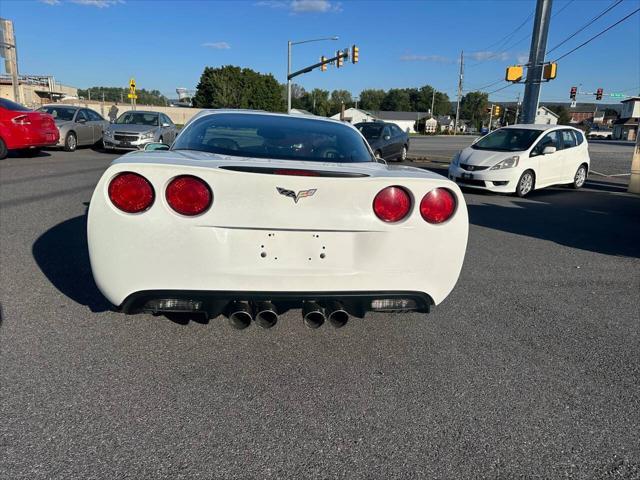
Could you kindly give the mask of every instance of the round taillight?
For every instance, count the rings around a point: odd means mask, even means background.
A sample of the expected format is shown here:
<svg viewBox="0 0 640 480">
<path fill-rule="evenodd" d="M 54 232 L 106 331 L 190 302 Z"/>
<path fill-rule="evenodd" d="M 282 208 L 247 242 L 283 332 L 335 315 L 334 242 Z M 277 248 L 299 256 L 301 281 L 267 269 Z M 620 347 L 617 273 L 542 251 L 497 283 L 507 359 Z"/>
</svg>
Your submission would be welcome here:
<svg viewBox="0 0 640 480">
<path fill-rule="evenodd" d="M 390 186 L 380 191 L 376 196 L 373 203 L 373 208 L 376 215 L 382 220 L 386 222 L 397 222 L 406 217 L 410 210 L 411 206 L 411 198 L 407 191 L 401 187 L 397 186 Z"/>
<path fill-rule="evenodd" d="M 108 189 L 108 194 L 111 201 L 117 208 L 127 213 L 139 213 L 148 209 L 154 203 L 155 194 L 152 186 L 148 180 L 141 175 L 131 172 L 123 172 L 114 177 L 110 183 Z"/>
<path fill-rule="evenodd" d="M 188 216 L 192 216 L 200 214 L 206 211 L 211 205 L 213 196 L 209 186 L 201 179 L 193 176 L 185 175 L 174 178 L 167 187 L 166 192 L 166 200 L 173 210 L 180 214 Z"/>
<path fill-rule="evenodd" d="M 437 188 L 427 193 L 423 198 L 420 204 L 420 212 L 424 220 L 433 224 L 439 224 L 449 219 L 453 214 L 456 208 L 456 199 L 454 194 L 450 191 L 444 188 Z"/>
</svg>

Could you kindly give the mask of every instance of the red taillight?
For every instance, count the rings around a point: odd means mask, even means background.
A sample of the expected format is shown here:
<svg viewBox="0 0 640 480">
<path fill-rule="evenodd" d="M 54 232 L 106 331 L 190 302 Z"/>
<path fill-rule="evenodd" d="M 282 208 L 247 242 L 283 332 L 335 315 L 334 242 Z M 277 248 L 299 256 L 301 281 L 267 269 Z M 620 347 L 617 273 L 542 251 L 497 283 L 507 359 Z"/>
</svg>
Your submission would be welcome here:
<svg viewBox="0 0 640 480">
<path fill-rule="evenodd" d="M 420 204 L 420 212 L 424 220 L 430 223 L 436 224 L 441 223 L 449 219 L 453 214 L 457 206 L 455 195 L 445 188 L 436 188 L 425 195 Z"/>
<path fill-rule="evenodd" d="M 208 185 L 202 179 L 192 176 L 185 175 L 174 178 L 167 187 L 166 192 L 166 199 L 171 208 L 180 214 L 190 216 L 201 214 L 209 208 L 212 202 L 213 195 Z"/>
<path fill-rule="evenodd" d="M 128 213 L 138 213 L 147 210 L 153 203 L 155 196 L 153 188 L 149 181 L 141 175 L 131 172 L 125 172 L 116 176 L 109 185 L 108 190 L 109 197 L 113 204 L 119 209 Z"/>
<path fill-rule="evenodd" d="M 376 196 L 373 203 L 373 208 L 376 215 L 382 220 L 386 222 L 396 222 L 402 220 L 409 212 L 411 208 L 411 198 L 407 191 L 401 187 L 397 186 L 391 186 L 380 191 Z"/>
<path fill-rule="evenodd" d="M 315 177 L 320 175 L 317 172 L 313 171 L 306 170 L 286 169 L 278 169 L 274 171 L 274 174 L 280 175 L 299 176 L 313 176 Z"/>
<path fill-rule="evenodd" d="M 29 125 L 32 123 L 27 115 L 20 115 L 15 117 L 12 120 L 12 122 L 18 125 Z"/>
</svg>

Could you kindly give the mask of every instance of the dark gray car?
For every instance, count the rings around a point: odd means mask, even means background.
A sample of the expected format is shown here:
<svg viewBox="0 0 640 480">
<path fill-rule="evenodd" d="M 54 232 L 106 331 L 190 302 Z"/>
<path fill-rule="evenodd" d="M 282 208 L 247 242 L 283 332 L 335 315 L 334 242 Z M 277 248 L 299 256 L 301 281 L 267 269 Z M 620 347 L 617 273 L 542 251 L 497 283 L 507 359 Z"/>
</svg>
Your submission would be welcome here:
<svg viewBox="0 0 640 480">
<path fill-rule="evenodd" d="M 57 127 L 60 133 L 60 137 L 58 145 L 62 147 L 67 151 L 73 151 L 79 146 L 93 145 L 102 142 L 103 132 L 109 124 L 101 115 L 91 109 L 73 106 L 58 104 L 52 104 L 41 107 L 38 111 L 47 113 L 53 116 Z"/>
<path fill-rule="evenodd" d="M 389 161 L 395 160 L 400 161 L 405 161 L 409 147 L 409 137 L 408 133 L 402 131 L 396 124 L 376 121 L 377 122 L 367 122 L 359 123 L 354 125 L 362 134 L 368 142 L 376 157 Z"/>
</svg>

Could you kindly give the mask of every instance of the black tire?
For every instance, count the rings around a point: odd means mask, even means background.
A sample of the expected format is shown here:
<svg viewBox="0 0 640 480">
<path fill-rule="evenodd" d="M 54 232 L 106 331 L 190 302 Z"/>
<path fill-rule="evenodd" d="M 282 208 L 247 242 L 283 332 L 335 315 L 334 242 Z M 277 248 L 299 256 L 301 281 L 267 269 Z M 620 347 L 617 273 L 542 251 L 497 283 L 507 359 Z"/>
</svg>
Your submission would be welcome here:
<svg viewBox="0 0 640 480">
<path fill-rule="evenodd" d="M 398 156 L 398 161 L 402 162 L 406 161 L 407 157 L 407 154 L 408 150 L 406 145 L 403 145 L 401 151 L 399 158 Z"/>
<path fill-rule="evenodd" d="M 68 152 L 72 152 L 76 150 L 77 146 L 77 138 L 74 132 L 70 132 L 66 135 L 65 139 L 64 150 Z"/>
<path fill-rule="evenodd" d="M 6 158 L 8 155 L 8 150 L 5 143 L 1 137 L 0 140 L 0 160 Z"/>
<path fill-rule="evenodd" d="M 519 197 L 524 197 L 532 191 L 533 191 L 535 184 L 535 174 L 530 170 L 526 170 L 521 176 L 517 183 L 516 190 L 515 194 Z"/>
<path fill-rule="evenodd" d="M 582 188 L 586 181 L 588 170 L 586 164 L 581 164 L 578 168 L 574 176 L 574 180 L 570 187 L 577 189 Z"/>
</svg>

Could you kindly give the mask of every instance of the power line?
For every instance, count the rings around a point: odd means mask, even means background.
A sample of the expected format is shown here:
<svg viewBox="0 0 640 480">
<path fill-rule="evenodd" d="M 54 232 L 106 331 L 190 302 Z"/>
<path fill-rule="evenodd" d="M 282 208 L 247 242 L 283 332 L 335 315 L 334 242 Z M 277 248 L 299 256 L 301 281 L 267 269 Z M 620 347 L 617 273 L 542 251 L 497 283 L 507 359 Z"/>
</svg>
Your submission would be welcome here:
<svg viewBox="0 0 640 480">
<path fill-rule="evenodd" d="M 624 1 L 622 0 L 618 0 L 617 2 L 607 8 L 580 28 L 575 32 L 566 38 L 561 42 L 548 51 L 547 51 L 546 55 L 547 55 L 561 46 L 594 23 L 596 21 L 618 5 Z"/>
<path fill-rule="evenodd" d="M 591 42 L 592 41 L 605 33 L 626 20 L 632 16 L 640 11 L 640 7 L 629 14 L 600 32 L 589 39 L 568 52 L 554 60 L 555 63 L 562 59 Z"/>
</svg>

